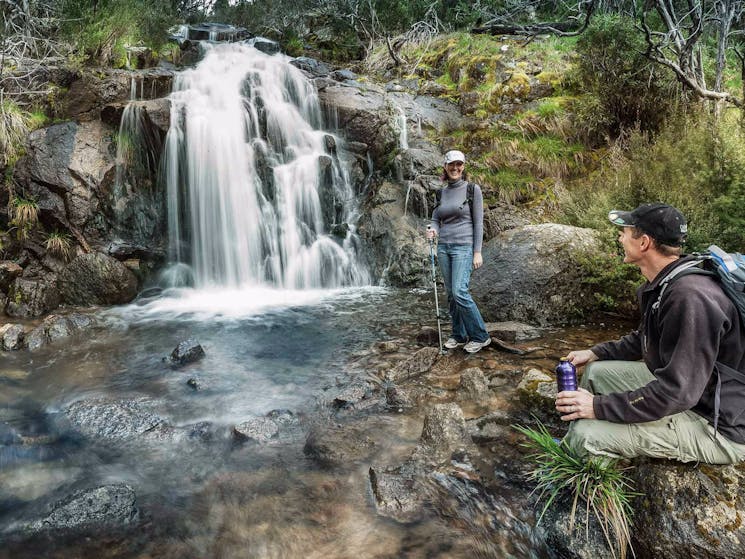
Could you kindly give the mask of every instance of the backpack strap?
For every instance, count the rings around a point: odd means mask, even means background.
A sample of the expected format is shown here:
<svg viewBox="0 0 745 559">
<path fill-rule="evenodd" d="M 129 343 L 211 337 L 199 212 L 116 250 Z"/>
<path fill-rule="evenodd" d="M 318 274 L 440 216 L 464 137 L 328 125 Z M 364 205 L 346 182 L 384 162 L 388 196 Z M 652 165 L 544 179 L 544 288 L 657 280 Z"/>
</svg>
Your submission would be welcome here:
<svg viewBox="0 0 745 559">
<path fill-rule="evenodd" d="M 469 205 L 472 223 L 474 222 L 473 208 L 474 192 L 474 184 L 468 181 L 467 186 L 467 201 Z"/>
</svg>

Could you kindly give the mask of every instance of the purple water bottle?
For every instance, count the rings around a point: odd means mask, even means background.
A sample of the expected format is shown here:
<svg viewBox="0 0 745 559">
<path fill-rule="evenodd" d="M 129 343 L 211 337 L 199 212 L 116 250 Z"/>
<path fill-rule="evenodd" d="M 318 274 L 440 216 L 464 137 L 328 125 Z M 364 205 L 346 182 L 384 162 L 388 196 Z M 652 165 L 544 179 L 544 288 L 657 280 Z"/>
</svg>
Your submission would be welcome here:
<svg viewBox="0 0 745 559">
<path fill-rule="evenodd" d="M 576 391 L 578 387 L 577 381 L 576 368 L 570 361 L 563 360 L 556 366 L 555 370 L 557 377 L 557 386 L 558 392 L 567 391 Z"/>
</svg>

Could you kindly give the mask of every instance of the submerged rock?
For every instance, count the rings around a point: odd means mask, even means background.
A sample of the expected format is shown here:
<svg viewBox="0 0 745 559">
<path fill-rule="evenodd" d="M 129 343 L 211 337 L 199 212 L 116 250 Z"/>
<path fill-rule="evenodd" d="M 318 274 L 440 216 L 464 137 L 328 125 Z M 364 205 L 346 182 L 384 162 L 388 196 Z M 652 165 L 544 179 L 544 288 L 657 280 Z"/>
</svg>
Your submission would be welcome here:
<svg viewBox="0 0 745 559">
<path fill-rule="evenodd" d="M 61 535 L 72 535 L 82 533 L 99 533 L 129 527 L 139 520 L 139 511 L 136 505 L 136 496 L 134 490 L 127 484 L 112 484 L 78 491 L 54 504 L 51 511 L 46 517 L 29 523 L 24 531 L 26 535 L 50 532 Z"/>
<path fill-rule="evenodd" d="M 413 354 L 410 358 L 394 367 L 386 373 L 386 380 L 392 382 L 402 382 L 428 372 L 439 357 L 439 349 L 431 347 L 424 347 Z"/>
<path fill-rule="evenodd" d="M 233 434 L 236 439 L 240 441 L 254 441 L 260 443 L 267 443 L 270 439 L 278 437 L 279 432 L 279 428 L 276 422 L 270 418 L 266 417 L 256 417 L 236 425 L 233 428 Z"/>
<path fill-rule="evenodd" d="M 143 399 L 131 400 L 110 400 L 101 398 L 90 400 L 79 400 L 66 407 L 62 413 L 72 430 L 90 439 L 111 442 L 131 440 L 141 438 L 162 438 L 173 431 L 168 421 L 150 410 L 147 401 Z"/>
</svg>

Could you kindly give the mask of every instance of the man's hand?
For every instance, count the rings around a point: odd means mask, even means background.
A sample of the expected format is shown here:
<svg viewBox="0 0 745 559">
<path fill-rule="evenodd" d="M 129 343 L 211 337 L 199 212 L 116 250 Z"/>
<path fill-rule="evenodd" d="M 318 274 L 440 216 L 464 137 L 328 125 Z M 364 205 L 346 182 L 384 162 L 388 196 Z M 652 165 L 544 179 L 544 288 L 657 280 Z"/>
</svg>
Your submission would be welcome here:
<svg viewBox="0 0 745 559">
<path fill-rule="evenodd" d="M 596 354 L 590 350 L 571 351 L 564 359 L 571 362 L 574 366 L 580 366 L 598 360 L 598 358 Z"/>
<path fill-rule="evenodd" d="M 474 252 L 473 259 L 473 269 L 477 269 L 481 267 L 483 263 L 483 260 L 481 252 Z"/>
<path fill-rule="evenodd" d="M 555 406 L 558 411 L 562 414 L 561 421 L 569 421 L 577 419 L 595 419 L 593 404 L 594 394 L 580 387 L 577 391 L 562 391 L 557 394 Z"/>
</svg>

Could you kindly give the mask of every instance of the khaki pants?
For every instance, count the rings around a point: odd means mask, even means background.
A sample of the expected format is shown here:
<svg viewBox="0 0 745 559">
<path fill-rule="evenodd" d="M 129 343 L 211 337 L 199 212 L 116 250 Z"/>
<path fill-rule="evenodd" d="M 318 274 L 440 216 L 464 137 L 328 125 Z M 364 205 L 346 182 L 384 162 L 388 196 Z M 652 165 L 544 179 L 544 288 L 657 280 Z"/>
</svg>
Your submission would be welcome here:
<svg viewBox="0 0 745 559">
<path fill-rule="evenodd" d="M 565 440 L 566 444 L 581 455 L 596 455 L 631 458 L 637 456 L 646 456 L 672 459 L 684 462 L 703 462 L 711 464 L 730 464 L 745 460 L 745 445 L 731 442 L 720 433 L 714 439 L 714 430 L 704 418 L 691 411 L 685 411 L 652 422 L 624 424 L 594 419 L 573 420 Z M 595 394 L 604 394 L 627 391 L 642 387 L 655 378 L 642 362 L 608 361 L 597 361 L 587 366 L 579 385 Z"/>
</svg>

